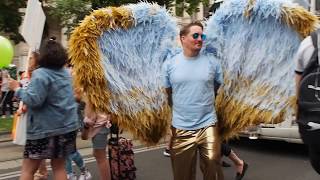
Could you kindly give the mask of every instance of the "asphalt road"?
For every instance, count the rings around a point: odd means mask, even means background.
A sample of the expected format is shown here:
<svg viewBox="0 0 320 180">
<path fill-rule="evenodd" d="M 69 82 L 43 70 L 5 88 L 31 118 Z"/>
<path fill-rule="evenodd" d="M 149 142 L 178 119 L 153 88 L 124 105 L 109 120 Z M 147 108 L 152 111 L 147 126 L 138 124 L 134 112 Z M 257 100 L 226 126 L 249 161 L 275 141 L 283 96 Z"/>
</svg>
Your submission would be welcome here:
<svg viewBox="0 0 320 180">
<path fill-rule="evenodd" d="M 237 154 L 249 164 L 248 170 L 243 180 L 319 180 L 320 176 L 313 171 L 308 159 L 307 150 L 304 145 L 285 143 L 286 142 L 264 141 L 255 141 L 243 139 L 242 140 L 233 142 L 231 144 Z M 135 162 L 138 169 L 137 174 L 137 180 L 172 180 L 172 176 L 170 159 L 163 156 L 163 148 L 159 149 L 136 152 L 135 158 Z M 224 168 L 225 180 L 233 180 L 236 174 L 234 167 Z M 200 169 L 198 167 L 197 174 L 197 180 L 201 180 L 202 178 Z M 95 169 L 95 163 L 91 163 L 89 166 L 90 169 Z M 224 160 L 231 163 L 228 159 L 224 157 Z M 98 179 L 96 175 L 94 179 Z M 93 174 L 97 174 L 95 171 Z"/>
<path fill-rule="evenodd" d="M 320 176 L 314 172 L 308 160 L 307 150 L 303 145 L 293 144 L 283 142 L 267 141 L 240 139 L 242 140 L 232 142 L 231 145 L 238 155 L 249 164 L 248 170 L 243 180 L 319 180 Z M 135 162 L 138 169 L 137 172 L 137 180 L 171 180 L 172 178 L 170 159 L 162 155 L 163 148 L 155 148 L 153 149 L 137 149 L 135 156 Z M 94 179 L 98 179 L 96 166 L 93 158 L 86 159 L 88 167 L 94 176 Z M 225 180 L 233 180 L 235 175 L 235 171 L 233 167 L 228 168 L 224 168 Z M 201 180 L 201 173 L 198 167 L 197 174 L 197 180 Z M 231 163 L 227 158 L 223 159 Z"/>
</svg>

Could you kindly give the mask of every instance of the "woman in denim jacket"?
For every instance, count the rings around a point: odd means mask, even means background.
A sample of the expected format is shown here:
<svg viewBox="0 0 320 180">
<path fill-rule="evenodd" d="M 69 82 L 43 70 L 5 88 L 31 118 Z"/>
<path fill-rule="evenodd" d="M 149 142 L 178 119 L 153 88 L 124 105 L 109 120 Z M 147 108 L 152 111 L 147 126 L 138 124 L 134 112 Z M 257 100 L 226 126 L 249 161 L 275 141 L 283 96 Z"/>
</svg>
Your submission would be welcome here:
<svg viewBox="0 0 320 180">
<path fill-rule="evenodd" d="M 42 159 L 51 159 L 51 164 L 53 171 L 54 179 L 59 180 L 66 180 L 65 163 L 65 158 L 76 150 L 76 131 L 79 127 L 77 116 L 77 107 L 74 98 L 70 73 L 63 67 L 67 60 L 67 55 L 65 49 L 57 42 L 51 39 L 44 46 L 40 53 L 41 57 L 39 62 L 40 68 L 34 71 L 29 85 L 26 89 L 22 89 L 17 81 L 11 80 L 9 84 L 10 89 L 15 90 L 15 96 L 22 100 L 28 106 L 27 127 L 27 139 L 24 152 L 24 158 L 22 166 L 22 173 L 20 179 L 25 180 L 32 180 L 33 176 L 39 165 Z"/>
</svg>

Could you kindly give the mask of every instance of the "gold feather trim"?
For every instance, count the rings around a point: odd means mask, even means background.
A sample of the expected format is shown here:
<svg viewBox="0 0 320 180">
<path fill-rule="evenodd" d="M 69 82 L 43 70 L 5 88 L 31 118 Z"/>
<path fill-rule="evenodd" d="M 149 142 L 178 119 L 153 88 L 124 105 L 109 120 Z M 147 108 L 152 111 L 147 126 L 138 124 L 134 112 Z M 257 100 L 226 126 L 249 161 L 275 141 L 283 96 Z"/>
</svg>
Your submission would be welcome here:
<svg viewBox="0 0 320 180">
<path fill-rule="evenodd" d="M 285 5 L 282 9 L 282 18 L 283 20 L 286 24 L 294 29 L 303 37 L 309 36 L 311 32 L 315 31 L 317 27 L 319 24 L 319 20 L 316 15 L 308 11 L 302 7 L 296 6 L 298 7 L 285 7 Z"/>
<path fill-rule="evenodd" d="M 244 94 L 252 99 L 261 99 L 262 96 L 264 100 L 269 98 L 275 106 L 277 103 L 272 97 L 273 95 L 281 93 L 271 86 L 267 84 L 253 86 L 251 80 L 246 79 L 243 77 L 238 77 L 237 81 L 233 81 L 228 79 L 227 73 L 225 73 L 224 87 L 228 87 L 228 91 L 224 91 L 223 87 L 220 89 L 215 101 L 215 105 L 218 117 L 219 122 L 219 126 L 221 130 L 222 137 L 227 140 L 239 135 L 238 134 L 242 131 L 251 126 L 258 125 L 262 123 L 271 124 L 276 124 L 280 123 L 284 121 L 287 114 L 287 109 L 295 109 L 296 103 L 295 96 L 294 96 L 276 100 L 279 102 L 284 102 L 284 106 L 280 112 L 275 112 L 271 110 L 258 108 L 258 106 L 254 105 L 247 104 L 244 102 L 235 98 L 235 96 L 239 95 Z M 242 97 L 243 100 L 246 97 Z"/>
<path fill-rule="evenodd" d="M 256 0 L 249 0 L 245 10 L 244 12 L 244 16 L 248 18 L 251 16 L 251 13 L 253 9 L 256 2 Z"/>
<path fill-rule="evenodd" d="M 238 136 L 240 132 L 251 126 L 258 125 L 262 123 L 271 124 L 277 124 L 283 122 L 286 112 L 285 108 L 275 115 L 273 111 L 269 110 L 262 110 L 257 108 L 253 106 L 248 105 L 238 101 L 231 97 L 226 96 L 226 94 L 222 91 L 220 91 L 216 99 L 216 108 L 219 121 L 219 125 L 223 139 L 227 140 Z M 294 98 L 290 98 L 288 102 L 288 107 L 294 107 L 295 103 Z"/>
</svg>

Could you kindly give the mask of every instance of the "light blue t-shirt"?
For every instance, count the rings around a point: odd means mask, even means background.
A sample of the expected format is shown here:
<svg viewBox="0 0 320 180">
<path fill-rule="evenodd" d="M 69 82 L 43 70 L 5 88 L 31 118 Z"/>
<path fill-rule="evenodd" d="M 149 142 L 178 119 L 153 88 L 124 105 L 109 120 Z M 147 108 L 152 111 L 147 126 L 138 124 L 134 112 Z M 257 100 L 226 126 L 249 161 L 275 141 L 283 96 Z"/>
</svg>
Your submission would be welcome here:
<svg viewBox="0 0 320 180">
<path fill-rule="evenodd" d="M 181 53 L 164 62 L 162 69 L 163 73 L 164 88 L 172 88 L 173 113 L 172 124 L 174 128 L 185 130 L 196 130 L 208 126 L 217 122 L 217 118 L 214 106 L 214 81 L 222 85 L 223 80 L 223 76 L 221 67 L 217 59 L 213 56 L 200 54 L 196 57 L 188 58 Z"/>
</svg>

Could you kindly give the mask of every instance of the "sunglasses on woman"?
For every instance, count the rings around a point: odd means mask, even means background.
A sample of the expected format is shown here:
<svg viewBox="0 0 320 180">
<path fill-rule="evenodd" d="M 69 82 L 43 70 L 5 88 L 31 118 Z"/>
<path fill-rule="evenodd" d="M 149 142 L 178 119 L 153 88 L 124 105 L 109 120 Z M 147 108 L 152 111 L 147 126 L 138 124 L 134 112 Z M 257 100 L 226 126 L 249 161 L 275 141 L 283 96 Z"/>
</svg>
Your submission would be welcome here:
<svg viewBox="0 0 320 180">
<path fill-rule="evenodd" d="M 193 34 L 192 35 L 193 39 L 195 39 L 195 40 L 199 38 L 199 35 L 203 41 L 204 40 L 206 39 L 206 35 L 204 34 L 195 33 Z"/>
</svg>

